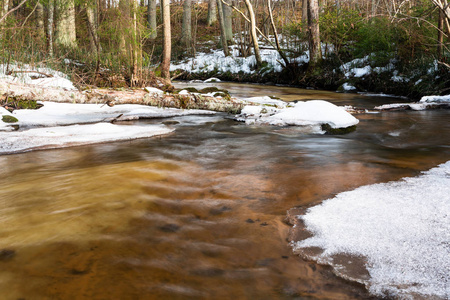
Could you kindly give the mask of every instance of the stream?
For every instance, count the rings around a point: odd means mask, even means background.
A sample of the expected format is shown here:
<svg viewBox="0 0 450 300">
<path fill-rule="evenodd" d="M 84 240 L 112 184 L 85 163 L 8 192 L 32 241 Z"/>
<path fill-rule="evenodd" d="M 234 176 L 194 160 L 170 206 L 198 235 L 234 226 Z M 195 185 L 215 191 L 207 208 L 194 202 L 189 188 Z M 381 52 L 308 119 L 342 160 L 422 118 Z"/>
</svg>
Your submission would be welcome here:
<svg viewBox="0 0 450 300">
<path fill-rule="evenodd" d="M 365 299 L 372 299 L 363 286 L 337 277 L 329 267 L 318 265 L 294 255 L 287 241 L 290 226 L 285 223 L 286 211 L 293 207 L 314 205 L 337 194 L 363 185 L 389 181 L 416 175 L 450 159 L 450 110 L 369 113 L 355 115 L 360 121 L 355 132 L 345 135 L 310 135 L 295 127 L 249 126 L 225 118 L 225 114 L 135 121 L 140 123 L 159 124 L 164 122 L 177 130 L 172 134 L 155 138 L 0 156 L 0 299 Z M 368 108 L 382 104 L 407 101 L 399 99 L 258 85 L 219 83 L 213 85 L 229 90 L 233 96 L 246 97 L 265 95 L 276 96 L 287 101 L 313 99 L 322 99 L 337 104 Z M 188 84 L 201 89 L 206 84 Z"/>
</svg>

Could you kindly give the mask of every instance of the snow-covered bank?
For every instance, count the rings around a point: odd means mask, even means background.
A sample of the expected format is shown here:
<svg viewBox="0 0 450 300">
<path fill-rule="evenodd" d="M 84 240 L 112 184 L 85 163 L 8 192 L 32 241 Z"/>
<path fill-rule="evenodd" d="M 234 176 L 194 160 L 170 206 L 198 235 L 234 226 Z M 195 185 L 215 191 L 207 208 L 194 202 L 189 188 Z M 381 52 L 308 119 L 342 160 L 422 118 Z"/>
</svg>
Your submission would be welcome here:
<svg viewBox="0 0 450 300">
<path fill-rule="evenodd" d="M 247 74 L 251 74 L 255 72 L 256 60 L 255 56 L 253 55 L 246 57 L 239 57 L 239 48 L 235 45 L 231 47 L 233 55 L 229 56 L 225 56 L 222 50 L 212 50 L 208 53 L 200 52 L 196 54 L 196 57 L 180 62 L 171 62 L 170 71 L 181 70 L 191 73 L 197 73 L 197 74 L 214 72 L 221 73 L 237 73 L 241 72 Z M 267 70 L 273 70 L 277 72 L 281 72 L 282 68 L 279 62 L 281 58 L 276 50 L 268 49 L 270 50 L 264 49 L 261 52 L 262 59 L 268 63 Z"/>
<path fill-rule="evenodd" d="M 321 127 L 324 124 L 328 124 L 332 129 L 345 128 L 357 125 L 360 121 L 342 108 L 323 100 L 302 101 L 295 103 L 287 103 L 279 100 L 275 100 L 268 97 L 254 97 L 245 100 L 261 104 L 259 105 L 251 105 L 245 106 L 240 115 L 236 116 L 236 120 L 243 121 L 247 124 L 266 124 L 280 126 L 306 126 L 311 127 L 312 132 L 319 133 L 324 133 Z"/>
<path fill-rule="evenodd" d="M 367 259 L 366 266 L 370 274 L 370 279 L 355 278 L 364 282 L 372 293 L 378 296 L 389 295 L 404 299 L 410 299 L 418 295 L 446 299 L 450 298 L 450 183 L 450 161 L 413 178 L 406 178 L 401 181 L 364 186 L 351 191 L 339 194 L 335 197 L 307 210 L 306 214 L 297 217 L 303 220 L 307 229 L 313 233 L 312 237 L 293 243 L 294 250 L 301 252 L 304 248 L 317 247 L 324 249 L 323 253 L 311 258 L 323 263 L 332 265 L 338 270 L 344 267 L 333 261 L 333 255 L 344 253 Z"/>
<path fill-rule="evenodd" d="M 422 97 L 420 101 L 415 103 L 403 103 L 387 104 L 375 107 L 375 109 L 380 110 L 404 110 L 408 109 L 417 111 L 438 108 L 450 108 L 450 94 L 445 96 L 426 96 Z"/>
<path fill-rule="evenodd" d="M 88 144 L 128 140 L 151 137 L 153 136 L 167 134 L 174 130 L 162 125 L 117 125 L 109 123 L 98 123 L 90 125 L 79 125 L 37 128 L 24 131 L 10 132 L 0 132 L 0 154 L 6 154 L 30 151 L 34 150 L 60 148 Z"/>
<path fill-rule="evenodd" d="M 174 130 L 164 126 L 146 125 L 117 125 L 105 122 L 131 120 L 143 118 L 162 118 L 191 115 L 212 115 L 216 112 L 201 110 L 187 110 L 168 108 L 160 108 L 141 105 L 118 105 L 111 107 L 106 105 L 88 104 L 74 104 L 47 102 L 40 102 L 44 106 L 36 110 L 27 109 L 15 110 L 12 114 L 0 106 L 0 154 L 23 152 L 37 149 L 58 148 L 86 144 L 108 142 L 150 137 L 156 135 L 166 134 Z M 18 119 L 18 122 L 6 123 L 2 121 L 2 116 L 12 116 Z M 18 126 L 21 131 L 14 131 Z M 81 124 L 92 124 L 90 125 L 79 125 Z"/>
<path fill-rule="evenodd" d="M 14 124 L 22 128 L 56 126 L 105 122 L 114 120 L 119 121 L 132 120 L 150 118 L 163 118 L 187 115 L 210 115 L 216 112 L 204 110 L 186 110 L 171 108 L 161 108 L 149 106 L 133 104 L 116 105 L 112 107 L 106 105 L 94 104 L 75 104 L 48 102 L 38 102 L 44 106 L 37 110 L 21 109 L 23 110 L 15 110 L 12 114 L 1 108 L 0 109 L 0 114 L 8 114 L 15 117 L 20 121 Z M 0 128 L 7 126 L 0 119 Z"/>
<path fill-rule="evenodd" d="M 77 90 L 72 83 L 64 73 L 45 67 L 38 67 L 25 64 L 20 65 L 15 63 L 13 64 L 0 64 L 0 79 L 6 82 L 17 83 L 21 83 L 35 85 L 42 87 L 53 87 L 62 88 L 66 90 Z"/>
</svg>

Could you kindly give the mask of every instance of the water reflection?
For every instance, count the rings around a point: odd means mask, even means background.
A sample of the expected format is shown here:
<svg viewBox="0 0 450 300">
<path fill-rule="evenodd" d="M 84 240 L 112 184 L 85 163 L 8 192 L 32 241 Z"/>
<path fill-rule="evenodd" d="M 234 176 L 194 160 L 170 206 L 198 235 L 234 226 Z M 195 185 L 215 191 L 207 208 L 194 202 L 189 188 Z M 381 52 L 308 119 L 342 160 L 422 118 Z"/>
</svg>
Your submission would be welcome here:
<svg viewBox="0 0 450 300">
<path fill-rule="evenodd" d="M 335 277 L 329 269 L 293 256 L 286 242 L 289 226 L 284 223 L 286 210 L 297 205 L 311 205 L 338 193 L 361 185 L 398 179 L 404 176 L 410 176 L 450 159 L 448 111 L 408 112 L 359 115 L 361 122 L 355 132 L 344 136 L 306 135 L 295 128 L 251 127 L 215 116 L 173 118 L 177 132 L 166 137 L 4 156 L 0 156 L 0 293 L 1 299 L 231 299 L 363 299 L 368 297 L 364 289 Z M 162 121 L 150 119 L 149 124 Z"/>
</svg>

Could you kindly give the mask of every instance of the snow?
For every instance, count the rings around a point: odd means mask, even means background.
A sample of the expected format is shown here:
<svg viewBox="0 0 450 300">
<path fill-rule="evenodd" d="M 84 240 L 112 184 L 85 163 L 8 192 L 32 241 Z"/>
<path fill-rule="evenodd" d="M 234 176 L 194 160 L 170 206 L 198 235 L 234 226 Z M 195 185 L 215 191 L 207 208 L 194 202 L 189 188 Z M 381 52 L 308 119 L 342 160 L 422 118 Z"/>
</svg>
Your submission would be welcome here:
<svg viewBox="0 0 450 300">
<path fill-rule="evenodd" d="M 420 102 L 423 103 L 450 103 L 450 95 L 440 96 L 435 96 L 431 95 L 433 96 L 425 96 L 421 98 Z"/>
<path fill-rule="evenodd" d="M 299 126 L 315 126 L 316 133 L 323 133 L 319 126 L 323 124 L 328 124 L 333 128 L 344 128 L 358 124 L 360 122 L 344 109 L 324 100 L 315 100 L 303 102 L 299 102 L 292 104 L 277 105 L 273 103 L 280 100 L 267 99 L 259 99 L 249 98 L 254 100 L 258 100 L 262 105 L 258 105 L 245 106 L 240 115 L 235 118 L 239 121 L 243 121 L 247 124 L 267 124 L 279 126 L 286 126 L 290 125 Z M 266 104 L 263 100 L 267 100 Z"/>
<path fill-rule="evenodd" d="M 39 128 L 36 128 L 24 131 L 8 132 L 0 132 L 0 154 L 23 152 L 39 149 L 59 148 L 72 146 L 107 142 L 128 140 L 151 137 L 157 135 L 168 134 L 174 130 L 162 125 L 116 125 L 109 123 L 98 123 L 89 125 L 79 125 Z"/>
<path fill-rule="evenodd" d="M 370 66 L 364 66 L 366 67 L 358 68 L 354 68 L 350 70 L 350 73 L 352 73 L 354 77 L 362 77 L 367 75 L 371 73 L 372 69 Z"/>
<path fill-rule="evenodd" d="M 238 57 L 239 51 L 236 45 L 233 45 L 230 49 L 234 54 L 226 57 L 225 56 L 222 50 L 212 50 L 208 53 L 200 52 L 194 58 L 181 62 L 172 62 L 170 68 L 171 71 L 180 70 L 184 70 L 193 73 L 211 73 L 209 72 L 225 73 L 230 72 L 234 74 L 241 72 L 248 74 L 254 73 L 254 68 L 256 65 L 256 59 L 254 55 L 246 57 Z M 260 51 L 261 53 L 262 60 L 268 63 L 268 69 L 272 69 L 277 72 L 281 72 L 282 68 L 279 62 L 281 58 L 276 50 L 272 49 L 265 49 Z M 213 82 L 212 81 L 204 81 L 206 82 Z"/>
<path fill-rule="evenodd" d="M 164 126 L 144 125 L 117 125 L 104 122 L 132 120 L 143 118 L 162 118 L 191 115 L 208 115 L 215 114 L 215 112 L 203 110 L 184 110 L 171 108 L 167 109 L 134 104 L 118 105 L 111 107 L 106 105 L 88 104 L 75 104 L 48 102 L 38 102 L 45 105 L 37 110 L 16 110 L 12 113 L 0 107 L 0 116 L 9 115 L 16 117 L 19 121 L 15 123 L 6 123 L 0 120 L 0 154 L 13 153 L 46 148 L 56 148 L 86 144 L 117 141 L 149 137 L 168 133 L 173 130 Z M 13 131 L 18 124 L 20 131 Z"/>
<path fill-rule="evenodd" d="M 215 114 L 211 111 L 201 110 L 186 110 L 171 108 L 161 108 L 143 105 L 131 104 L 116 105 L 112 107 L 106 105 L 96 104 L 76 104 L 49 102 L 38 102 L 45 105 L 37 110 L 29 110 L 25 109 L 19 110 L 15 110 L 12 115 L 20 120 L 17 124 L 20 128 L 58 126 L 66 125 L 95 123 L 116 120 L 133 120 L 145 118 L 163 118 L 196 114 L 196 115 Z"/>
<path fill-rule="evenodd" d="M 350 77 L 362 77 L 370 73 L 372 69 L 371 68 L 371 67 L 367 65 L 362 67 L 357 67 L 368 63 L 369 60 L 369 56 L 365 56 L 364 58 L 358 58 L 346 63 L 342 64 L 340 68 L 340 70 L 344 73 L 345 77 L 349 78 Z"/>
<path fill-rule="evenodd" d="M 0 79 L 7 82 L 18 83 L 23 83 L 27 84 L 38 85 L 42 87 L 55 87 L 62 88 L 68 90 L 76 90 L 73 84 L 64 73 L 45 67 L 37 67 L 31 66 L 27 64 L 0 64 Z M 42 74 L 47 74 L 53 77 L 49 77 Z"/>
<path fill-rule="evenodd" d="M 209 83 L 220 82 L 221 80 L 217 78 L 213 77 L 210 78 L 205 80 L 204 83 Z"/>
<path fill-rule="evenodd" d="M 413 110 L 419 111 L 434 107 L 444 107 L 450 105 L 450 95 L 440 96 L 432 95 L 430 96 L 426 96 L 422 97 L 418 103 L 403 103 L 387 104 L 380 106 L 375 107 L 375 109 L 382 110 L 400 108 L 408 107 Z"/>
<path fill-rule="evenodd" d="M 268 96 L 260 96 L 256 97 L 244 98 L 243 100 L 247 102 L 260 104 L 261 105 L 269 105 L 274 106 L 278 108 L 284 108 L 289 105 L 288 104 L 288 103 L 284 101 L 276 99 L 274 99 Z"/>
<path fill-rule="evenodd" d="M 410 299 L 414 293 L 427 296 L 436 296 L 446 300 L 450 298 L 450 163 L 449 161 L 414 178 L 405 178 L 400 181 L 364 186 L 348 192 L 341 193 L 317 206 L 310 208 L 304 216 L 298 216 L 305 221 L 306 228 L 313 233 L 313 237 L 293 244 L 293 247 L 297 250 L 307 247 L 320 247 L 325 251 L 316 258 L 325 263 L 333 264 L 332 256 L 340 252 L 367 258 L 367 267 L 371 278 L 363 280 L 370 292 L 378 296 L 393 294 L 400 298 Z"/>
<path fill-rule="evenodd" d="M 357 90 L 355 89 L 357 88 L 352 85 L 346 82 L 347 83 L 345 83 L 342 85 L 342 89 L 345 91 L 352 91 Z"/>
<path fill-rule="evenodd" d="M 164 91 L 161 90 L 157 88 L 151 87 L 145 87 L 145 89 L 150 95 L 155 96 L 159 96 L 159 97 L 164 95 Z"/>
</svg>

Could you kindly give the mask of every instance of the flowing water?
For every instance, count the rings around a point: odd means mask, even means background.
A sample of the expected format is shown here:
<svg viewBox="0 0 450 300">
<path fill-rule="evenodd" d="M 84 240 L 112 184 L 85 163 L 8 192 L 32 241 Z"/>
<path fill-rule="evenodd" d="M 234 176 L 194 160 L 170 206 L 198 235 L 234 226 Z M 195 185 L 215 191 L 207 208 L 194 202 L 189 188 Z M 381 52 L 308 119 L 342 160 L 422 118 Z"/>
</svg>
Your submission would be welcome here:
<svg viewBox="0 0 450 300">
<path fill-rule="evenodd" d="M 212 116 L 171 118 L 169 122 L 177 131 L 165 137 L 0 156 L 0 299 L 366 299 L 371 298 L 363 287 L 336 277 L 329 268 L 305 261 L 293 254 L 287 242 L 289 227 L 285 222 L 286 211 L 292 207 L 313 205 L 336 194 L 362 185 L 413 176 L 450 159 L 450 111 L 438 110 L 421 112 L 391 112 L 357 115 L 360 122 L 356 131 L 343 136 L 309 135 L 294 127 L 249 126 L 226 119 L 222 115 Z M 303 99 L 305 94 L 314 97 L 311 91 L 279 87 L 232 85 L 229 89 L 243 93 L 246 88 L 254 90 L 247 96 L 272 94 Z M 367 106 L 395 101 L 358 95 L 336 94 L 316 91 L 316 98 L 358 106 Z M 169 120 L 149 120 L 139 122 L 160 123 Z"/>
</svg>

